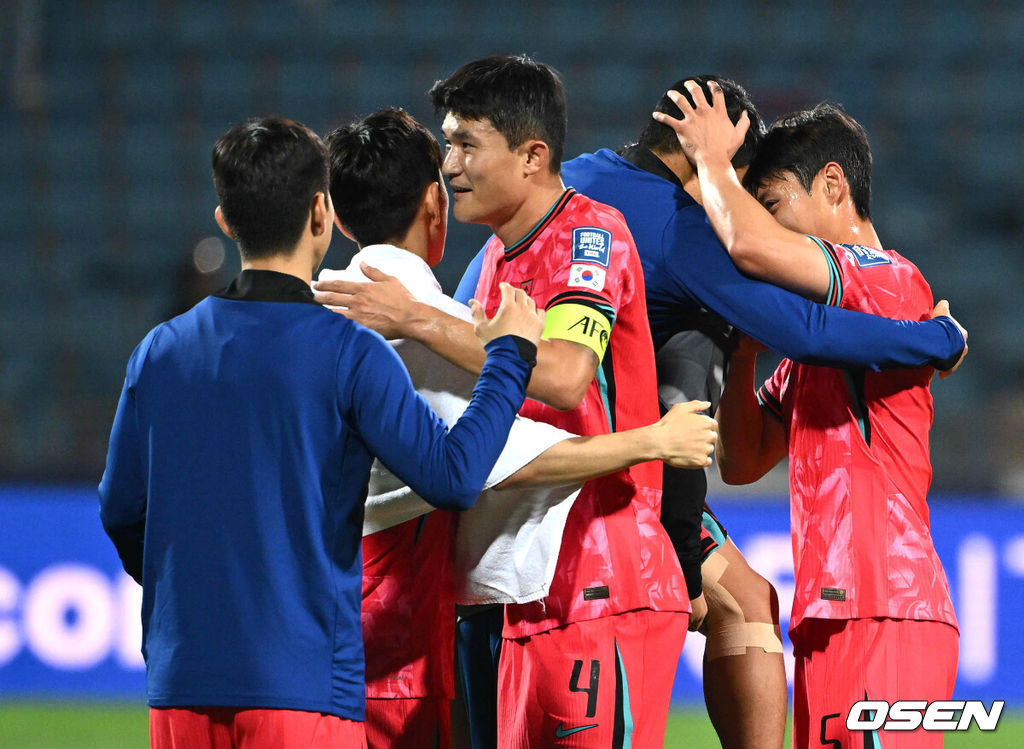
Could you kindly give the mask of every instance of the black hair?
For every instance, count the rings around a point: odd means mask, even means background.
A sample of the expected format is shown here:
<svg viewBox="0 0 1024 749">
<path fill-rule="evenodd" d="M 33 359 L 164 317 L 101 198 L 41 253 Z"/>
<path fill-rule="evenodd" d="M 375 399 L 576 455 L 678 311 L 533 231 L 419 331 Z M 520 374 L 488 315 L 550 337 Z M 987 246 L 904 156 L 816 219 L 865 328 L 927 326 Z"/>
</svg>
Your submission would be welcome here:
<svg viewBox="0 0 1024 749">
<path fill-rule="evenodd" d="M 312 201 L 317 191 L 327 194 L 329 177 L 326 148 L 318 136 L 302 124 L 279 117 L 249 119 L 234 126 L 218 139 L 212 151 L 213 181 L 224 219 L 234 234 L 244 258 L 263 258 L 293 251 L 309 218 Z"/>
<path fill-rule="evenodd" d="M 449 112 L 458 117 L 471 120 L 488 120 L 505 139 L 512 150 L 531 138 L 547 143 L 551 156 L 549 171 L 554 174 L 560 173 L 567 127 L 566 98 L 564 87 L 558 74 L 553 68 L 523 55 L 497 55 L 469 62 L 461 67 L 446 79 L 435 82 L 428 94 L 438 114 Z"/>
<path fill-rule="evenodd" d="M 833 161 L 842 166 L 857 215 L 863 219 L 870 219 L 872 158 L 867 136 L 863 127 L 836 104 L 822 102 L 812 109 L 800 111 L 781 117 L 773 123 L 759 149 L 744 180 L 748 188 L 754 190 L 768 179 L 784 172 L 792 172 L 809 194 L 814 179 L 824 166 Z"/>
<path fill-rule="evenodd" d="M 326 137 L 330 161 L 330 189 L 336 212 L 341 222 L 353 235 L 360 246 L 398 240 L 406 235 L 418 211 L 425 188 L 432 183 L 438 183 L 442 157 L 438 142 L 427 129 L 402 109 L 388 108 L 377 112 L 360 121 L 336 128 Z"/>
<path fill-rule="evenodd" d="M 693 106 L 694 100 L 683 84 L 688 80 L 698 82 L 709 102 L 712 97 L 708 82 L 713 80 L 719 84 L 723 90 L 727 111 L 732 122 L 736 123 L 744 109 L 748 112 L 750 125 L 742 145 L 733 157 L 731 162 L 735 168 L 741 168 L 751 162 L 765 133 L 765 126 L 747 91 L 735 81 L 712 74 L 704 74 L 681 79 L 667 89 L 678 91 Z M 683 152 L 676 134 L 671 127 L 649 118 L 648 122 L 638 138 L 638 146 L 662 154 Z M 666 94 L 662 95 L 654 109 L 678 119 L 682 118 L 682 111 Z"/>
</svg>

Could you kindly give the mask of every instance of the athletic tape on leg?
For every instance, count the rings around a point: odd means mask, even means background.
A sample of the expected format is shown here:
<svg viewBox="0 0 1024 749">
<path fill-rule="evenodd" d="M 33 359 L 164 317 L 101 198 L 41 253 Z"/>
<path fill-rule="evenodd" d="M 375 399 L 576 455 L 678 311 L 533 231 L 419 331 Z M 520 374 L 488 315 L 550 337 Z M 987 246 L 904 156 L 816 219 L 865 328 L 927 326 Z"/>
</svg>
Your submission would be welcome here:
<svg viewBox="0 0 1024 749">
<path fill-rule="evenodd" d="M 773 623 L 746 622 L 743 610 L 735 598 L 719 581 L 730 563 L 721 554 L 712 552 L 702 567 L 703 589 L 708 608 L 705 626 L 707 639 L 705 657 L 708 661 L 727 656 L 744 655 L 750 647 L 762 649 L 765 653 L 782 653 L 782 644 Z"/>
</svg>

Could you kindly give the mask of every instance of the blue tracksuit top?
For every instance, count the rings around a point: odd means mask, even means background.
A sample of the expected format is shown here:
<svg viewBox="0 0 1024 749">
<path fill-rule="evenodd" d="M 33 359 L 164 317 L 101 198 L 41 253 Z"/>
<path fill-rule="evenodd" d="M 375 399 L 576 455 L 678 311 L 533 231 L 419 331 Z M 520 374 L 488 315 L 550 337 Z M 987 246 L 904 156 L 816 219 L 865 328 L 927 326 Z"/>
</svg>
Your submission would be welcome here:
<svg viewBox="0 0 1024 749">
<path fill-rule="evenodd" d="M 99 488 L 101 518 L 130 574 L 142 583 L 143 652 L 147 662 L 147 689 L 150 706 L 235 706 L 306 710 L 363 721 L 365 692 L 360 615 L 362 517 L 370 466 L 375 455 L 425 499 L 445 509 L 465 509 L 475 501 L 523 400 L 535 351 L 528 342 L 507 335 L 489 343 L 486 363 L 469 408 L 450 432 L 414 389 L 398 356 L 377 334 L 316 304 L 302 279 L 267 271 L 244 271 L 227 290 L 151 331 L 131 356 L 113 427 L 106 469 Z"/>
</svg>

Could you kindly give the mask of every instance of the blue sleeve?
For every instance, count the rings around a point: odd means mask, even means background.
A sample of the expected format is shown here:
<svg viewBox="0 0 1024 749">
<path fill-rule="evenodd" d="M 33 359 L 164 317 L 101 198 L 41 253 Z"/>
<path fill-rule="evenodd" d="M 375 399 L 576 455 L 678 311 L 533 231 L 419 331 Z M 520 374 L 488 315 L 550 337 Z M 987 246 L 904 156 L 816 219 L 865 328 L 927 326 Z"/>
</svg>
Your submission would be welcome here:
<svg viewBox="0 0 1024 749">
<path fill-rule="evenodd" d="M 526 387 L 536 357 L 535 348 L 530 342 L 504 335 L 486 345 L 487 358 L 467 409 L 450 430 L 415 390 L 407 371 L 396 353 L 380 339 L 366 342 L 353 368 L 338 373 L 340 382 L 348 385 L 351 420 L 370 452 L 426 501 L 442 509 L 466 509 L 473 505 L 505 444 L 514 419 L 524 400 Z M 520 343 L 527 352 L 521 355 Z"/>
<path fill-rule="evenodd" d="M 486 243 L 477 254 L 470 262 L 465 271 L 460 281 L 453 297 L 458 303 L 467 304 L 474 296 L 481 272 L 483 260 L 486 248 Z"/>
<path fill-rule="evenodd" d="M 665 246 L 676 249 L 673 255 L 685 258 L 685 262 L 668 262 L 668 256 L 661 259 L 667 277 L 660 282 L 675 285 L 674 293 L 691 298 L 713 311 L 742 331 L 787 357 L 806 364 L 877 369 L 931 365 L 941 369 L 951 366 L 965 346 L 963 336 L 951 319 L 943 318 L 921 322 L 895 320 L 815 303 L 779 287 L 747 277 L 740 272 L 702 215 L 679 216 L 666 227 Z"/>
<path fill-rule="evenodd" d="M 98 488 L 100 504 L 100 518 L 105 531 L 114 544 L 126 572 L 141 584 L 148 489 L 137 412 L 134 386 L 155 332 L 154 330 L 136 349 L 129 362 L 111 433 L 105 470 Z"/>
</svg>

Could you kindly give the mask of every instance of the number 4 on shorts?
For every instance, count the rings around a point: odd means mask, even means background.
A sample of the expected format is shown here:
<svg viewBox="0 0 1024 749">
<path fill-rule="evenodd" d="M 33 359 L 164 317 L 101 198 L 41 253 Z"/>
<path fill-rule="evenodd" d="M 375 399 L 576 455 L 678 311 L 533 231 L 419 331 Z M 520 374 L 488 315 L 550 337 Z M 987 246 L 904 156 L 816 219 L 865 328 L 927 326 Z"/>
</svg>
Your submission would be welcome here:
<svg viewBox="0 0 1024 749">
<path fill-rule="evenodd" d="M 596 713 L 598 690 L 600 671 L 600 662 L 596 660 L 591 660 L 589 686 L 581 686 L 579 682 L 583 667 L 585 661 L 579 660 L 575 660 L 569 686 L 570 692 L 582 692 L 587 693 L 588 697 L 586 716 L 588 718 L 594 717 Z"/>
</svg>

